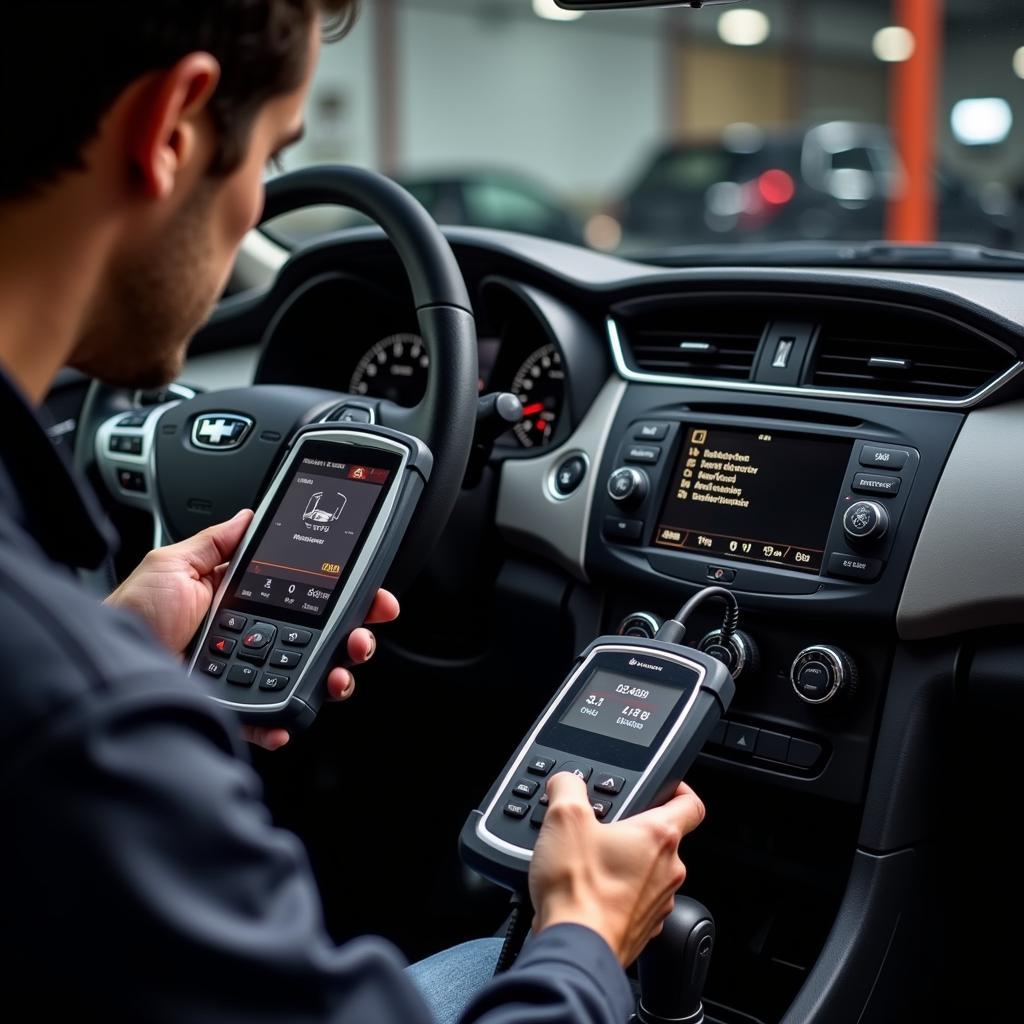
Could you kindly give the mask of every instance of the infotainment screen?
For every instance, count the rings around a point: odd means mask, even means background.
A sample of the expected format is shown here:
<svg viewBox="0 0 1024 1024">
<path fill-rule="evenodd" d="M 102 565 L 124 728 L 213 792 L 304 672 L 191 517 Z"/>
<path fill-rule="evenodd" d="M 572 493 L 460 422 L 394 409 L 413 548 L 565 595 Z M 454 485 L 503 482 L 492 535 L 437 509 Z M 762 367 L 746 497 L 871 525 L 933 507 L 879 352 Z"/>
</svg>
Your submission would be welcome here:
<svg viewBox="0 0 1024 1024">
<path fill-rule="evenodd" d="M 685 428 L 681 456 L 674 472 L 654 537 L 657 546 L 780 566 L 816 574 L 821 570 L 825 546 L 849 460 L 851 442 L 838 439 L 714 427 L 692 426 Z"/>
<path fill-rule="evenodd" d="M 263 528 L 246 553 L 233 591 L 225 596 L 225 603 L 238 610 L 258 612 L 260 606 L 280 609 L 291 622 L 321 626 L 364 543 L 370 526 L 394 478 L 400 459 L 380 450 L 307 441 L 297 456 L 289 479 L 282 483 L 276 502 L 266 515 Z"/>
</svg>

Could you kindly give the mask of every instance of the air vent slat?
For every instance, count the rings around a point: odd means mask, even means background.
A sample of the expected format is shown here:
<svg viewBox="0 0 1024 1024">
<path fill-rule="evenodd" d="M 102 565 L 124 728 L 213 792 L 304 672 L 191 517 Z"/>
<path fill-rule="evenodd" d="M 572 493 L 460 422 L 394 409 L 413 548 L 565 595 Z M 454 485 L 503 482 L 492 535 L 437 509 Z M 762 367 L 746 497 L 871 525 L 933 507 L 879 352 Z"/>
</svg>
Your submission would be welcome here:
<svg viewBox="0 0 1024 1024">
<path fill-rule="evenodd" d="M 985 387 L 1008 370 L 1016 361 L 1013 355 L 991 341 L 945 320 L 901 311 L 890 315 L 851 312 L 840 324 L 830 324 L 826 317 L 820 333 L 811 383 L 815 386 L 880 394 L 953 399 L 966 398 Z"/>
</svg>

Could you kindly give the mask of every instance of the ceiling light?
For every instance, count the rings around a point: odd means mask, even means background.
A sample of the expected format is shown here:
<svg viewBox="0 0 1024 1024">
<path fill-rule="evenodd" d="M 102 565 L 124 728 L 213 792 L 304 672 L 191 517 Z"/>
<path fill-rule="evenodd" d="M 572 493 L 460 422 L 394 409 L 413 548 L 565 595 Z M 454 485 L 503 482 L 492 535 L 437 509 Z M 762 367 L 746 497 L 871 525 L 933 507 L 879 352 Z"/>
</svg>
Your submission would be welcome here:
<svg viewBox="0 0 1024 1024">
<path fill-rule="evenodd" d="M 554 0 L 533 0 L 533 9 L 535 14 L 542 18 L 557 21 L 575 21 L 582 17 L 584 12 L 565 10 L 557 6 Z"/>
<path fill-rule="evenodd" d="M 764 13 L 755 9 L 732 9 L 720 15 L 717 25 L 718 34 L 722 41 L 730 45 L 741 46 L 758 46 L 767 39 L 770 31 L 770 20 Z"/>
<path fill-rule="evenodd" d="M 1021 46 L 1015 51 L 1012 62 L 1012 66 L 1015 74 L 1024 80 L 1024 46 Z"/>
<path fill-rule="evenodd" d="M 884 62 L 903 62 L 907 60 L 913 55 L 915 48 L 915 40 L 913 35 L 907 28 L 900 26 L 889 26 L 876 31 L 872 41 L 872 49 L 877 59 Z"/>
<path fill-rule="evenodd" d="M 991 97 L 966 99 L 957 102 L 951 110 L 951 125 L 953 133 L 957 140 L 965 145 L 995 145 L 1005 140 L 1009 134 L 1013 123 L 1013 115 L 1009 104 L 1004 98 Z"/>
</svg>

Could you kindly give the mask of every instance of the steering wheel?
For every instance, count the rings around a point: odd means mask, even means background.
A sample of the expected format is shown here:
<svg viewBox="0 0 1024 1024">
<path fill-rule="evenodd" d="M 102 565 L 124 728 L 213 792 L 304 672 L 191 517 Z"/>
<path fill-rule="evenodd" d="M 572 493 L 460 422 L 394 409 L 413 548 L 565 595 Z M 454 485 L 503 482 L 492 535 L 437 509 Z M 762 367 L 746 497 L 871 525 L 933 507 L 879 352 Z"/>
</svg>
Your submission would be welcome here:
<svg viewBox="0 0 1024 1024">
<path fill-rule="evenodd" d="M 475 324 L 466 284 L 448 242 L 422 206 L 404 189 L 378 173 L 350 167 L 322 166 L 286 174 L 269 183 L 261 223 L 309 205 L 336 204 L 352 207 L 380 225 L 398 252 L 411 286 L 420 329 L 430 360 L 426 394 L 415 408 L 320 388 L 260 385 L 193 395 L 180 389 L 163 394 L 161 403 L 145 408 L 127 392 L 93 383 L 82 412 L 75 458 L 81 468 L 94 461 L 114 500 L 153 513 L 156 546 L 179 540 L 234 515 L 242 507 L 255 507 L 296 429 L 314 422 L 369 420 L 419 437 L 433 454 L 433 469 L 390 575 L 388 585 L 401 588 L 417 573 L 442 532 L 456 503 L 469 459 L 476 417 L 478 369 Z"/>
</svg>

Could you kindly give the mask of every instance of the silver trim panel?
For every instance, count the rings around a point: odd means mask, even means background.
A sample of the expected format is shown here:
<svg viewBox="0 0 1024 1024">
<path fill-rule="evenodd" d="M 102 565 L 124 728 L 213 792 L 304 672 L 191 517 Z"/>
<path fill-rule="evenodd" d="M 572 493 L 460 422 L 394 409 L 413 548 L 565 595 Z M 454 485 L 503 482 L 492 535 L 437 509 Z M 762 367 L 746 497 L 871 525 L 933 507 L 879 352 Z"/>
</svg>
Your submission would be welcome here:
<svg viewBox="0 0 1024 1024">
<path fill-rule="evenodd" d="M 549 555 L 579 579 L 586 580 L 585 563 L 586 539 L 597 486 L 596 468 L 601 465 L 610 433 L 626 384 L 612 376 L 604 386 L 591 407 L 570 438 L 556 449 L 535 458 L 508 459 L 503 462 L 496 511 L 496 524 L 511 539 L 517 538 Z M 575 454 L 582 454 L 588 462 L 588 472 L 580 486 L 569 496 L 555 498 L 548 487 L 551 475 L 563 461 Z"/>
<path fill-rule="evenodd" d="M 585 669 L 599 653 L 618 651 L 672 660 L 697 673 L 698 677 L 691 696 L 671 729 L 617 811 L 606 821 L 610 823 L 620 819 L 648 778 L 655 764 L 659 762 L 686 720 L 700 692 L 706 673 L 703 666 L 683 656 L 624 644 L 608 644 L 595 648 L 562 686 L 546 711 L 520 748 L 523 753 L 528 751 L 545 725 L 560 705 L 565 695 Z M 513 844 L 492 833 L 486 826 L 487 820 L 505 793 L 512 778 L 521 769 L 522 757 L 514 761 L 511 769 L 507 772 L 490 803 L 477 821 L 476 834 L 481 841 L 520 860 L 532 860 L 533 851 Z"/>
<path fill-rule="evenodd" d="M 296 674 L 291 688 L 280 702 L 254 704 L 231 701 L 209 693 L 210 698 L 223 706 L 242 711 L 272 712 L 284 709 L 300 686 L 313 663 L 346 612 L 348 603 L 367 571 L 390 523 L 405 481 L 404 475 L 411 455 L 410 449 L 397 441 L 350 428 L 336 428 L 304 434 L 294 442 L 283 464 L 264 494 L 250 526 L 239 545 L 213 601 L 200 633 L 200 641 L 189 664 L 190 675 L 205 650 L 206 643 L 216 618 L 220 612 L 224 596 L 244 555 L 282 484 L 287 478 L 303 444 L 308 441 L 328 441 L 342 444 L 351 440 L 365 447 L 377 448 L 400 456 L 401 462 L 395 473 L 395 481 L 356 560 L 354 567 L 337 600 L 334 610 L 321 628 L 320 637 L 304 658 L 304 667 Z M 287 620 L 281 609 L 268 604 L 266 614 L 267 619 Z"/>
<path fill-rule="evenodd" d="M 696 387 L 757 393 L 901 405 L 925 408 L 970 409 L 999 390 L 1024 371 L 1024 362 L 1019 361 L 987 385 L 964 398 L 956 399 L 930 398 L 825 388 L 810 385 L 800 387 L 745 381 L 721 380 L 653 373 L 632 369 L 627 363 L 618 324 L 613 317 L 607 317 L 606 326 L 613 359 L 617 372 L 623 379 L 640 383 L 665 384 L 680 387 Z"/>
</svg>

